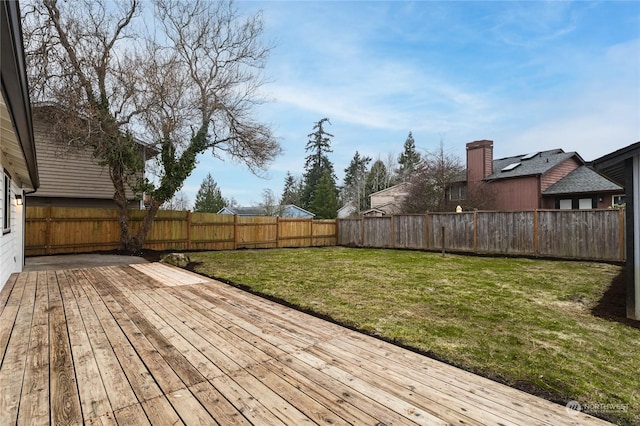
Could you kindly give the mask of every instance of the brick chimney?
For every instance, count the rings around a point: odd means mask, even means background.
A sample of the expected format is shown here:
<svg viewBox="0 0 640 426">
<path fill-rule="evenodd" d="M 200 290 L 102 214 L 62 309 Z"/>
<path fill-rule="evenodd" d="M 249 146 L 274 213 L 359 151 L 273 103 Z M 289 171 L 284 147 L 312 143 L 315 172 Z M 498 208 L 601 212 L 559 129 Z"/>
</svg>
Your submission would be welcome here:
<svg viewBox="0 0 640 426">
<path fill-rule="evenodd" d="M 480 181 L 493 173 L 493 141 L 489 140 L 479 140 L 465 144 L 466 146 L 467 182 L 471 182 Z"/>
</svg>

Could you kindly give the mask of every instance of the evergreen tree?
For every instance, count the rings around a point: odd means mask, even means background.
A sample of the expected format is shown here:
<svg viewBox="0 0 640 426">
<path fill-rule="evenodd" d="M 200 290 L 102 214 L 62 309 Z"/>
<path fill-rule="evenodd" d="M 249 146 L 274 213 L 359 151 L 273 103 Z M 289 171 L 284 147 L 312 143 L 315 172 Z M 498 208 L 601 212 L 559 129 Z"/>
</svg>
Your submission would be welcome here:
<svg viewBox="0 0 640 426">
<path fill-rule="evenodd" d="M 420 154 L 416 151 L 415 142 L 411 132 L 410 131 L 404 145 L 404 151 L 399 155 L 398 162 L 399 166 L 396 172 L 399 183 L 410 180 L 422 159 Z"/>
<path fill-rule="evenodd" d="M 222 196 L 217 184 L 209 173 L 203 181 L 196 195 L 194 211 L 199 212 L 203 212 L 216 213 L 226 205 L 226 201 Z"/>
<path fill-rule="evenodd" d="M 310 209 L 316 195 L 316 191 L 319 184 L 325 173 L 329 176 L 335 193 L 336 190 L 335 177 L 333 166 L 326 154 L 333 151 L 330 148 L 330 138 L 334 136 L 324 130 L 324 123 L 330 123 L 328 118 L 323 118 L 314 125 L 314 132 L 308 135 L 309 139 L 304 150 L 311 153 L 306 158 L 303 190 L 301 196 L 301 208 Z"/>
<path fill-rule="evenodd" d="M 357 150 L 349 165 L 345 170 L 344 183 L 342 193 L 342 199 L 343 203 L 353 202 L 358 212 L 369 208 L 369 203 L 365 193 L 365 187 L 367 172 L 367 167 L 372 158 L 363 155 L 362 158 Z"/>
<path fill-rule="evenodd" d="M 293 204 L 294 205 L 300 206 L 301 202 L 300 201 L 301 196 L 300 189 L 300 184 L 299 180 L 295 178 L 288 171 L 285 180 L 284 187 L 282 195 L 280 204 L 284 206 L 285 205 Z"/>
<path fill-rule="evenodd" d="M 333 178 L 328 170 L 325 170 L 317 186 L 309 209 L 316 214 L 316 219 L 333 219 L 337 217 L 338 203 L 335 186 Z"/>
</svg>

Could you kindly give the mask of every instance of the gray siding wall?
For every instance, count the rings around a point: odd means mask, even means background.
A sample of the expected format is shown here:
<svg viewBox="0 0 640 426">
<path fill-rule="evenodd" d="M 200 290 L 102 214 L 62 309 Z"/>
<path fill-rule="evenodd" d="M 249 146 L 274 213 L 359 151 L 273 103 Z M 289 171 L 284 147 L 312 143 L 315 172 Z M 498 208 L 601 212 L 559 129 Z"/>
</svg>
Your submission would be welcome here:
<svg viewBox="0 0 640 426">
<path fill-rule="evenodd" d="M 39 172 L 41 185 L 37 192 L 30 197 L 88 198 L 93 199 L 113 199 L 114 188 L 110 178 L 108 168 L 100 166 L 89 149 L 81 150 L 70 149 L 62 144 L 56 143 L 48 132 L 48 124 L 41 121 L 34 120 L 34 134 Z M 127 198 L 132 199 L 134 194 L 127 190 Z"/>
</svg>

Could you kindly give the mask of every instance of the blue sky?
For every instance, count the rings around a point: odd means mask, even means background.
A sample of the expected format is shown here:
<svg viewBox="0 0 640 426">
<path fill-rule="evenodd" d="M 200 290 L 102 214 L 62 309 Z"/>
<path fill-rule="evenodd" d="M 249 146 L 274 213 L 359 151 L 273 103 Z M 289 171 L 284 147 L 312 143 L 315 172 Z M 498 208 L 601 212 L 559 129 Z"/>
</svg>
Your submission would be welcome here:
<svg viewBox="0 0 640 426">
<path fill-rule="evenodd" d="M 226 198 L 234 198 L 241 205 L 255 205 L 261 202 L 263 189 L 270 188 L 279 198 L 287 171 L 298 177 L 304 172 L 305 145 L 314 123 L 324 117 L 330 117 L 333 153 L 329 154 L 340 182 L 356 150 L 375 159 L 399 155 L 410 130 L 420 151 L 432 151 L 443 141 L 446 149 L 464 161 L 466 142 L 482 139 L 494 140 L 494 158 L 556 148 L 575 151 L 588 161 L 640 140 L 640 1 L 512 2 L 294 1 L 237 1 L 241 13 L 263 12 L 265 24 L 264 40 L 275 45 L 264 74 L 270 81 L 262 90 L 272 100 L 255 111 L 259 120 L 271 123 L 284 151 L 261 178 L 253 175 L 243 165 L 204 154 L 182 190 L 192 202 L 205 175 L 210 172 Z"/>
</svg>

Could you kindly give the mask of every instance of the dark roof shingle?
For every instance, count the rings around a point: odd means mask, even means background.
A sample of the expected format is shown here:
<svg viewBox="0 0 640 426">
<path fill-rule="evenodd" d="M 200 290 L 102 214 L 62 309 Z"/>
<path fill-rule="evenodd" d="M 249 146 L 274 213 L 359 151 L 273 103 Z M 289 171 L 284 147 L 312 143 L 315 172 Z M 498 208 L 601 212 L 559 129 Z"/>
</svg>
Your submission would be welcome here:
<svg viewBox="0 0 640 426">
<path fill-rule="evenodd" d="M 485 179 L 490 180 L 494 180 L 506 178 L 527 176 L 543 174 L 563 162 L 575 156 L 581 164 L 585 164 L 582 159 L 576 152 L 565 152 L 561 149 L 555 149 L 553 150 L 541 151 L 527 159 L 522 159 L 526 155 L 521 155 L 499 159 L 493 161 L 493 173 Z M 502 171 L 505 167 L 518 163 L 520 164 L 510 170 Z"/>
<path fill-rule="evenodd" d="M 603 192 L 618 191 L 622 192 L 623 188 L 586 166 L 581 166 L 574 170 L 543 192 L 543 195 L 553 195 L 577 193 L 584 193 Z"/>
</svg>

